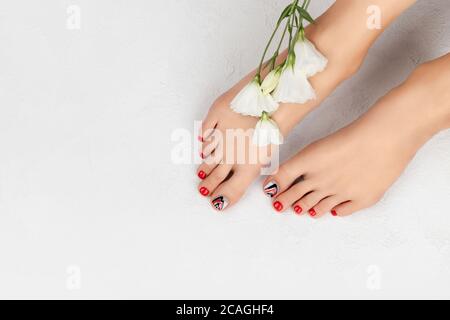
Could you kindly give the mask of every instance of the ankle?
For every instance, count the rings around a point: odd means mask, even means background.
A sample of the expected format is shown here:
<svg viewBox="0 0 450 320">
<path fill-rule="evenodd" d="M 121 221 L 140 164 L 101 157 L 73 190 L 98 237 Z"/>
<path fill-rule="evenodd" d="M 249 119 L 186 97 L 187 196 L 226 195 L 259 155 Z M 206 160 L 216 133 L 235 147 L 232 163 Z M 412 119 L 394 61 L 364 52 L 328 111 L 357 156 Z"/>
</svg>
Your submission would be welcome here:
<svg viewBox="0 0 450 320">
<path fill-rule="evenodd" d="M 441 131 L 450 128 L 450 92 L 448 89 L 450 86 L 450 79 L 448 75 L 450 71 L 450 54 L 434 61 L 425 63 L 418 67 L 411 75 L 407 82 L 412 87 L 423 102 L 423 108 L 427 110 L 427 117 L 433 118 L 436 123 L 435 126 L 437 131 Z"/>
<path fill-rule="evenodd" d="M 358 41 L 350 41 L 349 38 L 357 35 L 357 32 L 354 33 L 344 34 L 344 31 L 347 27 L 344 22 L 342 23 L 337 19 L 332 19 L 333 17 L 324 16 L 319 18 L 316 24 L 308 26 L 306 29 L 307 36 L 329 60 L 329 64 L 338 72 L 341 82 L 351 77 L 358 72 L 364 60 L 371 45 L 371 41 L 360 42 L 356 45 L 352 44 Z M 348 40 L 343 41 L 344 37 Z"/>
<path fill-rule="evenodd" d="M 306 32 L 308 37 L 328 59 L 330 64 L 337 73 L 339 77 L 339 83 L 350 78 L 358 72 L 365 58 L 368 48 L 352 48 L 342 44 L 339 35 L 331 28 L 327 26 L 318 25 L 309 27 Z"/>
<path fill-rule="evenodd" d="M 334 63 L 341 66 L 341 71 L 342 81 L 354 75 L 360 68 L 370 48 L 373 44 L 384 31 L 398 16 L 415 2 L 415 0 L 399 0 L 395 1 L 387 0 L 351 0 L 349 1 L 336 1 L 322 16 L 318 18 L 315 24 L 309 26 L 306 31 L 308 36 L 329 59 L 330 63 Z M 368 7 L 375 5 L 381 10 L 383 19 L 379 28 L 368 28 Z"/>
</svg>

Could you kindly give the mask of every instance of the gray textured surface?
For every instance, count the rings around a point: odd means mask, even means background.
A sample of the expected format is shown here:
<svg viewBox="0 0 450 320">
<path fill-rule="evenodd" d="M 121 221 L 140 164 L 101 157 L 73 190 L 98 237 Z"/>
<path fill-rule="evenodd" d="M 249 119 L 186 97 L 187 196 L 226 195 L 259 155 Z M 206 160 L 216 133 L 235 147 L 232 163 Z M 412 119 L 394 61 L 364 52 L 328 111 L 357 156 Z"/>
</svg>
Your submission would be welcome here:
<svg viewBox="0 0 450 320">
<path fill-rule="evenodd" d="M 35 1 L 5 0 L 0 2 L 0 297 L 164 297 L 191 298 L 450 297 L 450 208 L 450 132 L 444 132 L 426 145 L 399 181 L 378 206 L 345 220 L 326 219 L 319 221 L 291 216 L 274 215 L 258 184 L 254 185 L 241 203 L 223 216 L 214 213 L 196 191 L 195 166 L 177 166 L 170 163 L 171 133 L 178 128 L 193 129 L 193 120 L 200 120 L 215 97 L 253 68 L 280 9 L 287 1 L 261 0 L 171 0 L 167 1 L 121 0 Z M 283 158 L 287 158 L 305 145 L 334 131 L 358 117 L 380 97 L 402 81 L 417 64 L 448 52 L 450 48 L 450 8 L 448 0 L 422 0 L 394 24 L 375 45 L 358 75 L 343 85 L 315 112 L 300 125 L 284 147 Z M 66 7 L 76 3 L 82 10 L 82 29 L 75 31 L 66 30 Z M 72 265 L 80 268 L 82 281 L 79 290 L 69 290 L 67 268 Z M 317 15 L 333 2 L 316 0 L 311 7 Z M 370 285 L 374 279 L 379 281 L 380 287 Z"/>
</svg>

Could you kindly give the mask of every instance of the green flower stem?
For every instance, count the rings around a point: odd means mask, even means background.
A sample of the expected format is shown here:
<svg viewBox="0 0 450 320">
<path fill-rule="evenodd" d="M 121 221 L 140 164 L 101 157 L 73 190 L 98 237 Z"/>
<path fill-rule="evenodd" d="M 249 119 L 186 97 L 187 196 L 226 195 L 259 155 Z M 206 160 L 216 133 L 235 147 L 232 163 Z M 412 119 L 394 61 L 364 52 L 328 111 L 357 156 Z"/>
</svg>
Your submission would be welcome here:
<svg viewBox="0 0 450 320">
<path fill-rule="evenodd" d="M 276 61 L 279 55 L 280 50 L 287 32 L 289 26 L 287 22 L 283 32 L 282 36 L 280 40 L 277 48 L 272 58 L 271 63 L 271 71 L 275 69 L 276 63 Z"/>
<path fill-rule="evenodd" d="M 270 62 L 271 63 L 271 67 L 270 71 L 274 71 L 276 64 L 276 59 L 278 58 L 286 33 L 289 28 L 289 20 L 286 24 L 286 25 L 279 43 L 277 48 Z M 296 22 L 296 26 L 298 30 L 300 30 L 302 37 L 304 37 L 303 17 L 299 14 L 298 18 L 299 18 Z M 304 0 L 302 6 L 306 11 L 309 6 L 311 0 Z M 293 38 L 297 40 L 297 37 Z M 296 13 L 296 10 L 293 12 Z"/>
<path fill-rule="evenodd" d="M 279 21 L 276 27 L 269 40 L 268 44 L 267 44 L 260 62 L 257 74 L 255 78 L 261 78 L 261 73 L 263 69 L 264 61 L 268 51 L 281 25 L 281 21 Z M 289 23 L 291 23 L 292 17 L 294 15 L 295 15 L 296 10 L 299 0 L 294 0 L 292 4 L 291 12 L 289 14 Z M 292 40 L 292 29 L 291 27 L 290 34 L 290 43 Z"/>
<path fill-rule="evenodd" d="M 300 36 L 302 40 L 305 40 L 305 34 L 304 25 L 303 23 L 304 19 L 299 13 L 299 25 L 297 33 L 294 41 L 298 41 L 300 38 Z M 311 2 L 311 0 L 304 0 L 302 7 L 303 9 L 307 11 Z"/>
<path fill-rule="evenodd" d="M 278 23 L 265 49 L 261 60 L 259 66 L 257 76 L 261 77 L 261 74 L 264 62 L 265 57 L 276 34 L 277 33 L 280 26 L 280 24 Z"/>
<path fill-rule="evenodd" d="M 294 35 L 294 30 L 295 18 L 293 15 L 292 18 L 290 30 L 289 44 L 288 49 L 288 54 L 290 54 L 293 52 L 295 44 L 295 37 L 297 34 L 297 32 L 296 31 Z"/>
<path fill-rule="evenodd" d="M 299 27 L 297 27 L 297 32 L 294 37 L 293 33 L 294 27 L 294 26 L 296 22 L 297 12 L 297 8 L 299 0 L 296 0 L 293 7 L 293 11 L 291 12 L 290 21 L 289 19 L 290 27 L 290 31 L 289 44 L 288 55 L 292 54 L 294 47 L 294 43 L 296 40 L 298 33 Z M 308 0 L 304 0 L 303 6 L 304 5 L 305 5 Z M 299 20 L 299 21 L 303 21 L 301 20 L 300 19 L 303 17 L 299 16 Z"/>
<path fill-rule="evenodd" d="M 276 66 L 276 61 L 279 55 L 280 50 L 285 38 L 287 32 L 289 31 L 289 37 L 288 56 L 292 55 L 295 47 L 295 44 L 300 38 L 305 39 L 304 26 L 304 17 L 297 11 L 299 0 L 292 0 L 290 11 L 284 11 L 285 14 L 282 14 L 282 18 L 278 22 L 270 38 L 268 43 L 265 48 L 264 52 L 259 65 L 258 71 L 255 77 L 255 81 L 258 81 L 261 85 L 261 72 L 270 65 L 270 71 L 274 70 Z M 274 39 L 282 24 L 283 18 L 288 18 L 288 20 L 283 31 L 280 41 L 274 54 L 270 60 L 265 65 L 264 61 L 268 51 Z M 304 0 L 301 9 L 308 10 L 311 0 Z"/>
</svg>

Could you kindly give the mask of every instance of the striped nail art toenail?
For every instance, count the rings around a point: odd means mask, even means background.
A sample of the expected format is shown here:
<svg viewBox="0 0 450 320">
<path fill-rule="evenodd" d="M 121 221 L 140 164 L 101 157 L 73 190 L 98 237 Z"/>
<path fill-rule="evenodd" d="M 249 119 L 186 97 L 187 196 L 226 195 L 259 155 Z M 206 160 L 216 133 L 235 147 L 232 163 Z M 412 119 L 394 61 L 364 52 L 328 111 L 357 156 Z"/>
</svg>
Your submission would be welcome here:
<svg viewBox="0 0 450 320">
<path fill-rule="evenodd" d="M 310 209 L 312 210 L 309 210 L 309 214 L 313 217 L 315 217 L 317 214 L 315 210 L 314 209 Z"/>
<path fill-rule="evenodd" d="M 211 201 L 214 208 L 218 211 L 222 211 L 224 210 L 228 207 L 229 203 L 228 199 L 227 198 L 223 196 L 220 196 Z"/>
<path fill-rule="evenodd" d="M 273 198 L 278 194 L 279 190 L 279 188 L 276 182 L 272 181 L 271 181 L 264 187 L 264 191 L 266 195 L 272 198 Z"/>
<path fill-rule="evenodd" d="M 207 188 L 203 187 L 199 190 L 201 194 L 201 195 L 205 196 L 205 197 L 209 195 L 209 190 Z"/>
</svg>

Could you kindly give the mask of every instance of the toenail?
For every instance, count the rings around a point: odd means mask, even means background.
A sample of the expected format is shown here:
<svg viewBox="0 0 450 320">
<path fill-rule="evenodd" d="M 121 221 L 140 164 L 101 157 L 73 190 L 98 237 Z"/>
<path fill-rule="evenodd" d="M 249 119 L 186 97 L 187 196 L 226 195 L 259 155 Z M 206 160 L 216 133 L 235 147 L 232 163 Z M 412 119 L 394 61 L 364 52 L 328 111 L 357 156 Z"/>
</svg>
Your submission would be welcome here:
<svg viewBox="0 0 450 320">
<path fill-rule="evenodd" d="M 204 171 L 200 171 L 198 174 L 198 177 L 203 180 L 206 178 L 206 173 Z"/>
<path fill-rule="evenodd" d="M 331 212 L 332 216 L 336 216 L 334 217 L 338 216 L 337 211 L 336 210 L 332 210 Z"/>
<path fill-rule="evenodd" d="M 278 201 L 274 203 L 273 206 L 274 207 L 276 211 L 281 212 L 283 209 L 284 208 L 281 202 Z"/>
<path fill-rule="evenodd" d="M 223 211 L 224 210 L 228 207 L 229 203 L 228 199 L 227 198 L 223 196 L 220 196 L 216 198 L 211 202 L 214 208 L 219 211 Z"/>
<path fill-rule="evenodd" d="M 272 198 L 273 198 L 278 194 L 279 190 L 279 188 L 276 182 L 272 181 L 271 181 L 264 187 L 264 191 L 266 195 Z"/>
<path fill-rule="evenodd" d="M 314 209 L 310 209 L 312 210 L 309 210 L 309 214 L 313 217 L 315 217 L 317 214 L 315 210 Z"/>
<path fill-rule="evenodd" d="M 204 153 L 200 153 L 200 155 L 201 159 L 205 159 L 205 157 Z"/>
<path fill-rule="evenodd" d="M 198 139 L 199 142 L 203 143 L 204 141 L 203 137 L 201 136 L 199 136 Z"/>
<path fill-rule="evenodd" d="M 201 195 L 205 196 L 205 197 L 209 195 L 209 190 L 207 188 L 203 187 L 199 190 L 201 194 Z"/>
<path fill-rule="evenodd" d="M 301 214 L 303 211 L 302 207 L 297 205 L 298 206 L 295 206 L 294 210 L 297 214 Z"/>
</svg>

